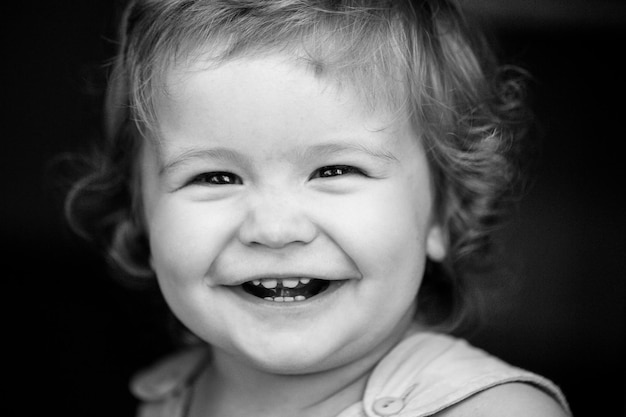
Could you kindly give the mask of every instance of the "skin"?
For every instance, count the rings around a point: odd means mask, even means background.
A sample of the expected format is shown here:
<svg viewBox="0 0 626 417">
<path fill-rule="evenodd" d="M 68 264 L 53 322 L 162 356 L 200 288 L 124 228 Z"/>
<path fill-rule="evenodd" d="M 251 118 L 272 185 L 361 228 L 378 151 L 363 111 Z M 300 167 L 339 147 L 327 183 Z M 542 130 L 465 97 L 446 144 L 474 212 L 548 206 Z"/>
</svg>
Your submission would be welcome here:
<svg viewBox="0 0 626 417">
<path fill-rule="evenodd" d="M 556 401 L 542 391 L 528 384 L 516 383 L 509 383 L 486 390 L 444 411 L 437 413 L 437 417 L 525 417 L 529 416 L 538 417 L 567 417 L 568 415 Z"/>
<path fill-rule="evenodd" d="M 142 152 L 142 197 L 152 256 L 151 262 L 167 302 L 182 322 L 213 347 L 215 361 L 205 382 L 207 404 L 195 404 L 198 415 L 279 415 L 301 410 L 300 415 L 334 415 L 360 398 L 366 377 L 381 357 L 401 339 L 411 324 L 426 256 L 441 260 L 445 254 L 440 228 L 432 221 L 433 190 L 424 151 L 410 124 L 382 111 L 371 113 L 349 89 L 342 89 L 286 56 L 234 60 L 208 70 L 203 63 L 172 70 L 167 80 L 167 93 L 156 103 L 161 137 L 157 145 L 146 145 Z M 334 282 L 327 291 L 304 302 L 277 304 L 246 294 L 239 284 L 258 277 L 318 277 Z"/>
<path fill-rule="evenodd" d="M 214 360 L 196 384 L 190 416 L 334 416 L 361 398 L 367 378 L 378 361 L 405 336 L 413 321 L 417 295 L 427 256 L 438 262 L 446 255 L 440 227 L 434 221 L 432 180 L 418 134 L 406 121 L 380 109 L 372 113 L 348 88 L 338 89 L 336 84 L 285 55 L 239 59 L 208 68 L 203 62 L 171 70 L 166 82 L 167 92 L 157 102 L 160 138 L 144 146 L 141 157 L 142 204 L 152 252 L 151 262 L 168 305 L 187 327 L 212 346 Z M 262 300 L 241 290 L 242 282 L 269 277 L 304 277 L 331 280 L 330 289 L 303 302 L 279 303 Z M 488 404 L 514 405 L 520 391 L 523 405 L 529 397 L 552 401 L 534 388 L 498 388 L 476 396 L 450 410 L 447 415 L 470 415 L 479 409 L 490 416 Z"/>
</svg>

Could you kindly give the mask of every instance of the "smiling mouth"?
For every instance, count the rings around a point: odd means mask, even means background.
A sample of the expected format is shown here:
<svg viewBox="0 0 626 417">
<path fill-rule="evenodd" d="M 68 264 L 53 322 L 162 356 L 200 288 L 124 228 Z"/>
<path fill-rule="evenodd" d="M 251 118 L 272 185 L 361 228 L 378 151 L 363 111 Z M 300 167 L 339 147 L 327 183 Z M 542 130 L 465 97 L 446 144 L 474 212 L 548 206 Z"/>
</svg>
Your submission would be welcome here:
<svg viewBox="0 0 626 417">
<path fill-rule="evenodd" d="M 330 285 L 330 281 L 326 280 L 305 278 L 286 278 L 282 279 L 268 278 L 262 278 L 243 283 L 242 288 L 248 293 L 256 297 L 273 302 L 302 302 L 327 290 Z"/>
</svg>

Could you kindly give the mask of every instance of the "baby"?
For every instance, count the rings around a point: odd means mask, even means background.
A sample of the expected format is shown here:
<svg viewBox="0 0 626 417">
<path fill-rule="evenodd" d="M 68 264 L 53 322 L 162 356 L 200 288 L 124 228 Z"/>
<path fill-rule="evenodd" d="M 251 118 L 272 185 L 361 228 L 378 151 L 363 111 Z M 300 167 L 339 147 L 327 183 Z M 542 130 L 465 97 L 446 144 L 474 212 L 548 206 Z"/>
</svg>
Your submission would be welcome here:
<svg viewBox="0 0 626 417">
<path fill-rule="evenodd" d="M 129 276 L 156 280 L 174 316 L 197 338 L 197 342 L 139 374 L 130 385 L 141 402 L 139 416 L 285 417 L 464 416 L 565 416 L 570 413 L 560 390 L 547 379 L 507 364 L 442 332 L 460 322 L 466 310 L 463 288 L 469 272 L 489 259 L 492 229 L 499 222 L 513 184 L 526 113 L 520 99 L 519 83 L 498 69 L 481 39 L 468 27 L 457 5 L 449 1 L 299 0 L 137 0 L 128 6 L 121 28 L 121 47 L 111 75 L 107 104 L 106 142 L 95 154 L 93 172 L 78 181 L 66 200 L 71 222 L 79 232 L 100 243 L 117 266 Z"/>
</svg>

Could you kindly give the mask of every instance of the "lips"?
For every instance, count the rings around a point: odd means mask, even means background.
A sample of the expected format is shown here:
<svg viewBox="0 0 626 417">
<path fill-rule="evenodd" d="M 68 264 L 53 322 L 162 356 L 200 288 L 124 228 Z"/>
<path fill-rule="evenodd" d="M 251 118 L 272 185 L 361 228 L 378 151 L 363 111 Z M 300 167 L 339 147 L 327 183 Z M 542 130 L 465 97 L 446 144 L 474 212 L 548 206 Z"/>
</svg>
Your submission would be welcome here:
<svg viewBox="0 0 626 417">
<path fill-rule="evenodd" d="M 257 279 L 243 283 L 242 288 L 248 293 L 256 297 L 273 302 L 301 302 L 321 293 L 329 287 L 330 281 L 321 279 L 305 278 L 291 277 L 293 278 L 269 278 Z"/>
</svg>

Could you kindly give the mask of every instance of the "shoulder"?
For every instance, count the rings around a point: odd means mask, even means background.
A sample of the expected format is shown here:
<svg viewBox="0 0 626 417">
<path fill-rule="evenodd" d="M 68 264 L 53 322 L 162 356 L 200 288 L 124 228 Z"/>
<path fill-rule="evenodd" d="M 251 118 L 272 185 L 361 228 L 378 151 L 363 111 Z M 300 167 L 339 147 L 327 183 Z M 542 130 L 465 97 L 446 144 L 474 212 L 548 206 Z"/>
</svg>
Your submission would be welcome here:
<svg viewBox="0 0 626 417">
<path fill-rule="evenodd" d="M 142 401 L 160 401 L 169 397 L 180 395 L 189 385 L 203 368 L 204 364 L 209 360 L 210 356 L 208 349 L 204 346 L 195 346 L 172 354 L 163 358 L 151 366 L 136 374 L 132 379 L 130 385 L 131 392 Z"/>
<path fill-rule="evenodd" d="M 435 415 L 439 417 L 499 417 L 505 415 L 509 417 L 524 417 L 528 416 L 539 417 L 565 417 L 569 416 L 553 397 L 532 385 L 524 383 L 506 383 L 483 391 Z"/>
<path fill-rule="evenodd" d="M 553 383 L 544 377 L 511 365 L 471 345 L 467 341 L 440 334 L 421 332 L 410 336 L 393 349 L 377 366 L 370 377 L 364 397 L 364 408 L 375 410 L 392 401 L 394 407 L 403 410 L 397 415 L 403 417 L 437 416 L 446 417 L 475 417 L 508 416 L 559 417 L 570 416 L 569 407 L 560 389 Z"/>
</svg>

